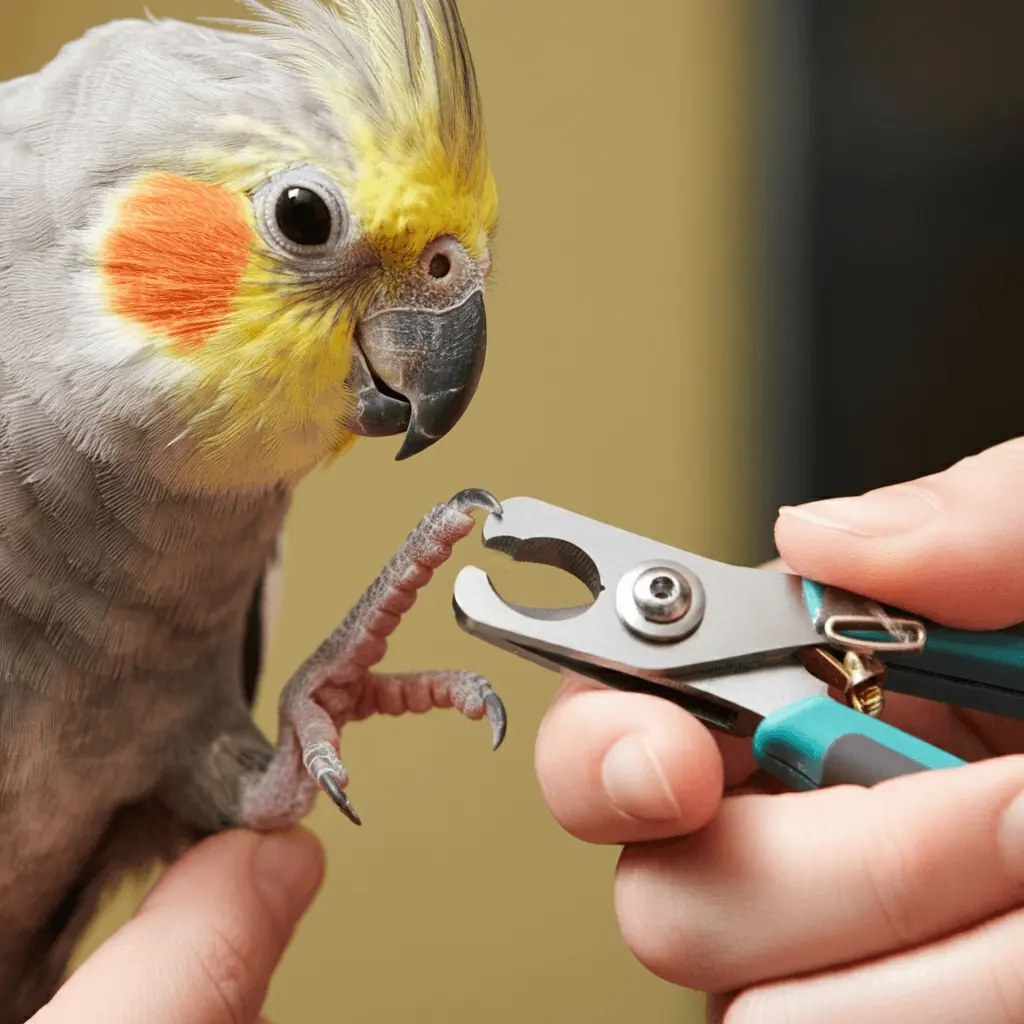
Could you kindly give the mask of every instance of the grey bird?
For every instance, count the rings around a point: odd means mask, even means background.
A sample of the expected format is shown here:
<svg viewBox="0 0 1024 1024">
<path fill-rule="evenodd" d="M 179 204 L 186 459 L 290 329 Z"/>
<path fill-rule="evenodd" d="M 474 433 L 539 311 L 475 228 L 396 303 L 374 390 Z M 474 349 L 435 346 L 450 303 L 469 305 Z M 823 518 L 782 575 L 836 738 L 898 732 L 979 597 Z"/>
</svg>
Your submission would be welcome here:
<svg viewBox="0 0 1024 1024">
<path fill-rule="evenodd" d="M 0 1024 L 21 1024 L 49 999 L 104 889 L 129 870 L 174 857 L 199 838 L 229 827 L 271 828 L 302 819 L 322 790 L 357 824 L 338 747 L 340 727 L 381 710 L 450 706 L 491 723 L 495 747 L 505 732 L 505 710 L 485 680 L 469 672 L 373 673 L 400 618 L 480 510 L 501 511 L 489 493 L 469 489 L 430 511 L 339 627 L 295 673 L 282 696 L 276 746 L 252 722 L 251 709 L 261 668 L 264 597 L 293 491 L 306 474 L 342 453 L 358 437 L 404 436 L 399 460 L 423 451 L 457 425 L 478 387 L 487 346 L 484 302 L 498 209 L 472 59 L 455 0 L 282 0 L 233 23 L 197 26 L 168 20 L 119 21 L 91 30 L 35 74 L 0 85 L 0 833 Z M 358 537 L 358 500 L 349 534 Z"/>
</svg>

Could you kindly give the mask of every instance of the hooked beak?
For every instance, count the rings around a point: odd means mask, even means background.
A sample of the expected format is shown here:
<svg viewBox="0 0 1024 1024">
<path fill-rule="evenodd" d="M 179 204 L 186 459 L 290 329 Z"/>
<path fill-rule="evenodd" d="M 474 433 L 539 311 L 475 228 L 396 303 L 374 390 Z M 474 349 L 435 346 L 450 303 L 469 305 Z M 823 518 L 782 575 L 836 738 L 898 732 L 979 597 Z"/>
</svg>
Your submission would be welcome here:
<svg viewBox="0 0 1024 1024">
<path fill-rule="evenodd" d="M 388 310 L 371 316 L 360 324 L 355 337 L 355 351 L 348 383 L 356 395 L 357 404 L 348 426 L 354 433 L 372 437 L 390 436 L 405 432 L 406 438 L 396 458 L 399 462 L 423 451 L 449 433 L 463 416 L 474 395 L 483 370 L 486 352 L 486 318 L 482 292 L 477 291 L 457 307 L 442 312 L 402 309 Z"/>
</svg>

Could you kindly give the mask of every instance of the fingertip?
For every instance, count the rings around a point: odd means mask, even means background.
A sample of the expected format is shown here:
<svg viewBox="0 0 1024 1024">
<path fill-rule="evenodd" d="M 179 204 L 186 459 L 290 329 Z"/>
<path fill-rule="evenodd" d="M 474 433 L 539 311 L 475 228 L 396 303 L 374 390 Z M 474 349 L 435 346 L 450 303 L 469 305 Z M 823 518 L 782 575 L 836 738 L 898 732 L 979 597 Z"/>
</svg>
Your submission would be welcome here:
<svg viewBox="0 0 1024 1024">
<path fill-rule="evenodd" d="M 999 630 L 1018 623 L 1024 616 L 1024 549 L 1002 531 L 986 530 L 983 521 L 963 522 L 942 518 L 927 529 L 891 538 L 863 538 L 819 525 L 786 512 L 776 522 L 776 542 L 793 573 L 818 582 L 848 590 L 954 628 L 972 630 Z"/>
<path fill-rule="evenodd" d="M 856 560 L 856 546 L 853 538 L 843 532 L 824 525 L 802 515 L 796 509 L 784 508 L 779 512 L 774 529 L 774 537 L 781 559 L 794 574 L 825 580 L 839 571 L 857 571 Z"/>
<path fill-rule="evenodd" d="M 170 865 L 139 907 L 136 917 L 141 920 L 172 907 L 176 913 L 207 913 L 216 902 L 230 897 L 237 901 L 245 900 L 250 913 L 262 909 L 275 933 L 286 939 L 309 906 L 322 884 L 325 872 L 325 854 L 319 839 L 302 825 L 285 829 L 264 833 L 243 829 L 228 830 L 203 840 Z"/>
<path fill-rule="evenodd" d="M 919 480 L 879 488 L 854 497 L 835 498 L 781 509 L 774 528 L 777 549 L 796 574 L 851 590 L 957 628 L 998 630 L 1024 620 L 1024 474 L 1024 439 L 1015 439 Z"/>
<path fill-rule="evenodd" d="M 136 919 L 146 916 L 155 911 L 160 911 L 167 904 L 178 906 L 181 901 L 202 900 L 210 877 L 230 872 L 233 877 L 238 877 L 238 864 L 247 865 L 254 855 L 260 838 L 257 833 L 244 829 L 229 829 L 203 839 L 191 846 L 167 865 L 153 887 L 142 901 L 136 913 Z"/>
<path fill-rule="evenodd" d="M 593 688 L 568 679 L 546 716 L 535 746 L 535 765 L 542 792 L 553 816 L 566 831 L 585 841 L 599 843 L 635 842 L 685 834 L 703 826 L 714 814 L 724 789 L 722 757 L 713 738 L 701 724 L 673 703 L 657 697 Z"/>
<path fill-rule="evenodd" d="M 323 848 L 317 837 L 306 828 L 296 826 L 286 830 L 267 834 L 258 839 L 253 857 L 254 880 L 260 888 L 273 912 L 283 926 L 293 925 L 308 907 L 322 884 L 325 871 L 325 857 Z"/>
<path fill-rule="evenodd" d="M 263 834 L 245 830 L 229 830 L 196 844 L 166 870 L 133 918 L 85 962 L 58 993 L 50 1008 L 54 1020 L 73 1019 L 84 1024 L 110 1020 L 145 1020 L 151 1024 L 172 1024 L 187 1006 L 189 1020 L 214 1023 L 254 1019 L 264 1000 L 271 976 L 297 924 L 324 879 L 324 851 L 316 837 L 303 827 Z"/>
</svg>

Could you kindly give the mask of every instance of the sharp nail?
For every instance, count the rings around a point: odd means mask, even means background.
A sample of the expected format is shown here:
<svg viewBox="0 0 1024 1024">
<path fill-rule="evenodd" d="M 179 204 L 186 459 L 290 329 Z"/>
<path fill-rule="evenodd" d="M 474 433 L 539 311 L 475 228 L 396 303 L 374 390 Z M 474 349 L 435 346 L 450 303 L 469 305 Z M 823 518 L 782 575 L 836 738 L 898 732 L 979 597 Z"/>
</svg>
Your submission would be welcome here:
<svg viewBox="0 0 1024 1024">
<path fill-rule="evenodd" d="M 343 814 L 357 827 L 362 827 L 363 823 L 360 817 L 350 803 L 348 805 L 340 808 Z"/>
<path fill-rule="evenodd" d="M 456 510 L 465 514 L 470 511 L 480 509 L 499 517 L 503 516 L 503 509 L 498 499 L 489 492 L 481 489 L 466 489 L 455 495 L 448 504 Z"/>
<path fill-rule="evenodd" d="M 348 797 L 337 781 L 329 776 L 325 776 L 321 781 L 323 787 L 334 803 L 351 822 L 358 826 L 362 826 L 362 821 Z"/>
<path fill-rule="evenodd" d="M 504 704 L 498 695 L 492 692 L 486 695 L 484 702 L 487 719 L 491 723 L 493 744 L 492 749 L 496 751 L 502 744 L 505 738 L 507 729 L 507 714 Z"/>
</svg>

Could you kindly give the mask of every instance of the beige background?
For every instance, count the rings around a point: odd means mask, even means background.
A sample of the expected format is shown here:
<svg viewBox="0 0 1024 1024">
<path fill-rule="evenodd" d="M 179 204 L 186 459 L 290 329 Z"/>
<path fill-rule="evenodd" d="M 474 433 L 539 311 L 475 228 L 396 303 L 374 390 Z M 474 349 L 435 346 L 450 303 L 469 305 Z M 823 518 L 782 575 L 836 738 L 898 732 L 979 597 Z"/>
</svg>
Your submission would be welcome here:
<svg viewBox="0 0 1024 1024">
<path fill-rule="evenodd" d="M 748 337 L 748 7 L 710 0 L 463 0 L 463 11 L 479 68 L 503 207 L 490 301 L 491 357 L 477 401 L 455 434 L 437 448 L 401 467 L 391 461 L 398 442 L 369 442 L 304 487 L 290 525 L 285 603 L 258 717 L 272 735 L 276 694 L 289 672 L 338 620 L 426 507 L 466 486 L 486 486 L 502 497 L 527 493 L 718 558 L 749 560 L 753 535 Z M 450 588 L 457 568 L 471 558 L 492 569 L 510 594 L 542 600 L 576 593 L 549 572 L 506 568 L 469 539 L 394 638 L 389 663 L 396 668 L 463 666 L 486 672 L 507 701 L 512 723 L 506 748 L 490 755 L 486 729 L 446 712 L 411 720 L 370 722 L 349 731 L 342 742 L 354 800 L 367 824 L 360 832 L 322 805 L 310 821 L 329 849 L 329 880 L 279 972 L 267 1010 L 277 1024 L 340 1020 L 364 1022 L 681 1022 L 701 1020 L 703 1001 L 649 977 L 619 942 L 610 896 L 616 851 L 586 847 L 566 837 L 547 816 L 532 771 L 532 738 L 557 679 L 464 636 L 451 619 Z M 137 0 L 0 1 L 0 78 L 34 70 L 89 25 L 144 11 Z M 151 0 L 154 14 L 184 17 L 237 13 L 229 0 Z M 132 895 L 117 900 L 91 939 L 95 942 L 130 911 Z"/>
</svg>

